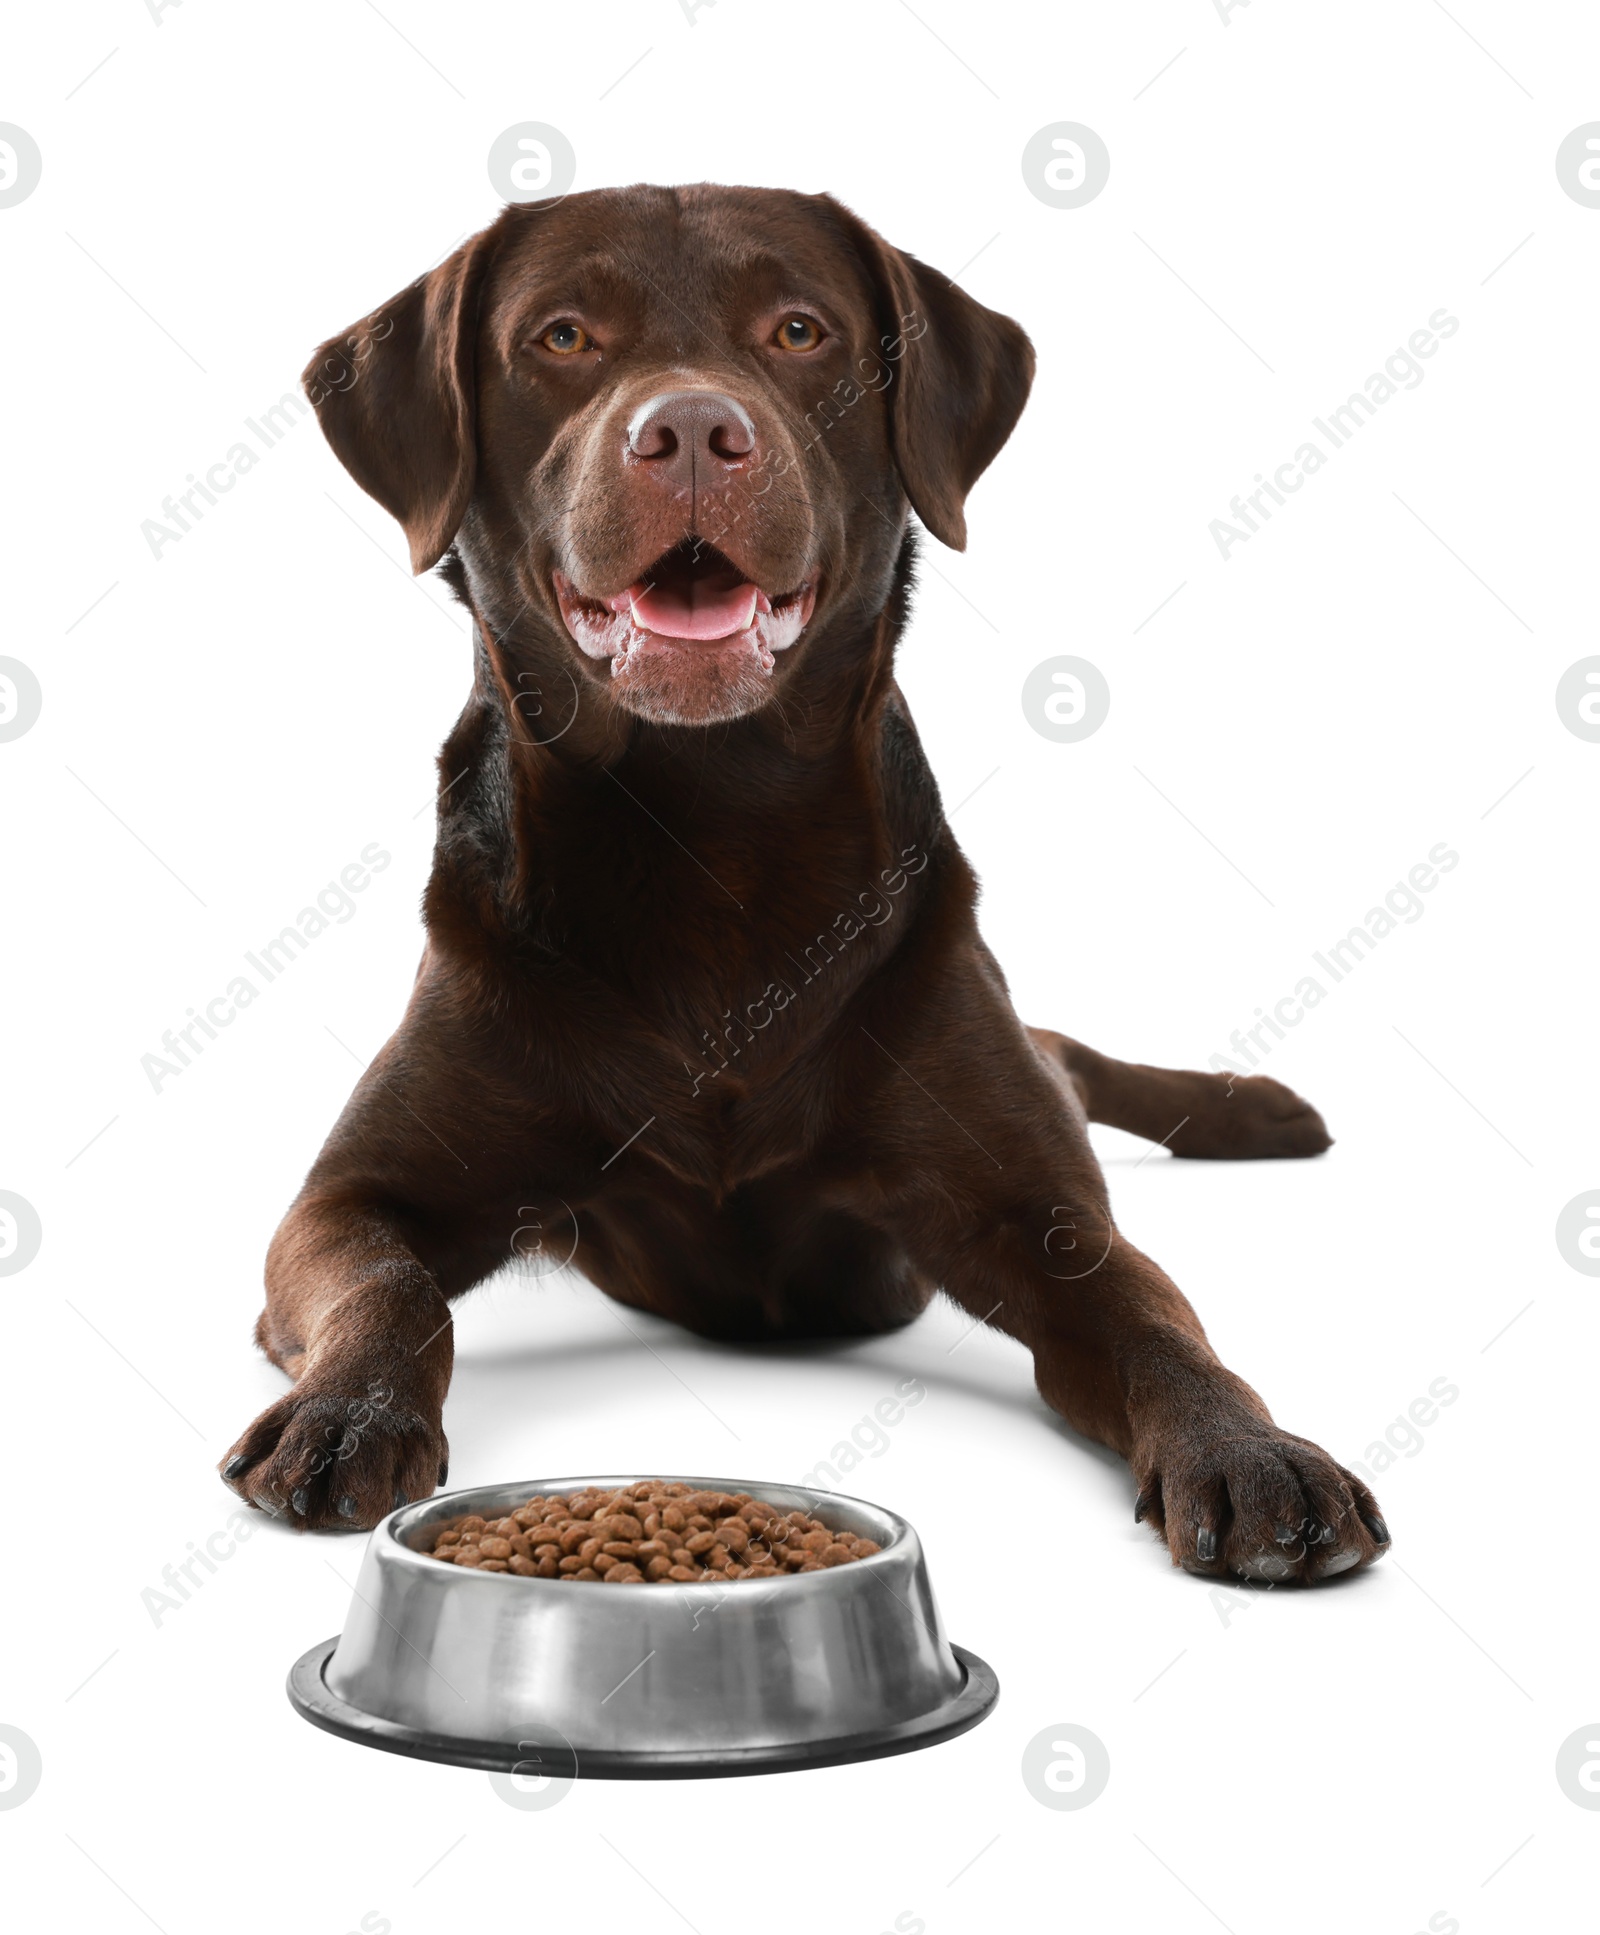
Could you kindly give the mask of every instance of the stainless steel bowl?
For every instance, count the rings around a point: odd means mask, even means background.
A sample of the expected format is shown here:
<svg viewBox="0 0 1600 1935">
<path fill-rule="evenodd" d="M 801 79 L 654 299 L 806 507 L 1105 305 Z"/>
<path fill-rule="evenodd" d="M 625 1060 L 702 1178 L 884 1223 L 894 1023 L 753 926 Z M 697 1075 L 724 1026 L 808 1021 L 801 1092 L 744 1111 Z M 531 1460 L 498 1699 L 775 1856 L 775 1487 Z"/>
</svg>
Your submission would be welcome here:
<svg viewBox="0 0 1600 1935">
<path fill-rule="evenodd" d="M 616 1589 L 460 1569 L 424 1556 L 435 1526 L 469 1512 L 501 1517 L 532 1496 L 633 1483 L 636 1475 L 586 1475 L 509 1484 L 440 1496 L 395 1512 L 372 1532 L 343 1633 L 307 1651 L 289 1675 L 290 1698 L 308 1721 L 363 1744 L 467 1766 L 589 1777 L 668 1777 L 772 1771 L 868 1758 L 933 1744 L 978 1724 L 999 1696 L 993 1671 L 946 1639 L 916 1533 L 907 1521 L 865 1501 L 788 1485 L 721 1478 L 685 1478 L 695 1489 L 744 1492 L 878 1542 L 875 1555 L 821 1572 L 713 1585 L 666 1583 Z"/>
</svg>

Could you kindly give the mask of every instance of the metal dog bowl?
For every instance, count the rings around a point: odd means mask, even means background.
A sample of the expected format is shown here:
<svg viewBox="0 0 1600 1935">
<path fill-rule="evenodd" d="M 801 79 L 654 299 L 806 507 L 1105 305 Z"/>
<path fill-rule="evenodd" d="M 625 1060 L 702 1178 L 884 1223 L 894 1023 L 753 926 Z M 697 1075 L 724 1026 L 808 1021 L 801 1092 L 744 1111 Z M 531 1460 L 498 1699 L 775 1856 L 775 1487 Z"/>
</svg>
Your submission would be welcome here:
<svg viewBox="0 0 1600 1935">
<path fill-rule="evenodd" d="M 344 1631 L 308 1651 L 289 1673 L 289 1698 L 311 1723 L 364 1745 L 463 1766 L 564 1777 L 669 1778 L 779 1771 L 862 1760 L 932 1745 L 977 1725 L 999 1697 L 994 1671 L 945 1637 L 916 1532 L 905 1520 L 864 1501 L 792 1486 L 713 1478 L 685 1478 L 695 1489 L 746 1492 L 786 1509 L 801 1508 L 880 1546 L 878 1553 L 822 1572 L 712 1584 L 663 1583 L 616 1588 L 455 1568 L 424 1555 L 436 1526 L 469 1513 L 501 1517 L 532 1497 L 633 1483 L 634 1477 L 607 1475 L 532 1481 L 442 1495 L 392 1513 L 371 1534 Z"/>
</svg>

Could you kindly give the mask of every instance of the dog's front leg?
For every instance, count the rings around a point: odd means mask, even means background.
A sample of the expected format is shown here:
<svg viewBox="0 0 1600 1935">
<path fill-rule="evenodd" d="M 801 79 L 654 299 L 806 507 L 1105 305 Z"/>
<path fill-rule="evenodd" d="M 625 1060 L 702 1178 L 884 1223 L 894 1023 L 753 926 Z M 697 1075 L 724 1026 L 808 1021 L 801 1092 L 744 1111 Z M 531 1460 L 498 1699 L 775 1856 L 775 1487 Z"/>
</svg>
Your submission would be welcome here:
<svg viewBox="0 0 1600 1935">
<path fill-rule="evenodd" d="M 1319 1447 L 1278 1427 L 1258 1393 L 1219 1361 L 1194 1310 L 1170 1278 L 1116 1229 L 1079 1105 L 1060 1068 L 1047 1064 L 1017 1021 L 985 960 L 953 961 L 925 1007 L 906 1002 L 873 1015 L 853 1056 L 862 1160 L 874 1194 L 868 1212 L 893 1231 L 920 1268 L 976 1319 L 1006 1331 L 1030 1347 L 1041 1396 L 1070 1424 L 1125 1456 L 1138 1482 L 1138 1514 L 1164 1535 L 1175 1563 L 1200 1574 L 1312 1583 L 1370 1563 L 1390 1539 L 1370 1490 Z"/>
<path fill-rule="evenodd" d="M 256 1337 L 268 1356 L 296 1379 L 294 1388 L 259 1415 L 232 1447 L 220 1466 L 224 1479 L 252 1505 L 303 1527 L 367 1528 L 400 1504 L 429 1495 L 445 1479 L 448 1453 L 441 1416 L 453 1360 L 452 1319 L 435 1275 L 419 1260 L 392 1212 L 307 1189 L 279 1227 L 266 1264 L 267 1301 Z"/>
</svg>

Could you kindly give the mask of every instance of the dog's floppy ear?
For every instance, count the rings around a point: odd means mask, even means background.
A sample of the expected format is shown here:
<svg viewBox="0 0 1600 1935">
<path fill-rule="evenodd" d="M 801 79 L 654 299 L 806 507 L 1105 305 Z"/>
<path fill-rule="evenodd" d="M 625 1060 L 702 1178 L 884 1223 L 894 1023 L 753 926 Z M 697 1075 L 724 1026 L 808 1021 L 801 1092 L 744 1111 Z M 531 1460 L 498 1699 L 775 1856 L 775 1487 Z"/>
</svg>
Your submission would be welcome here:
<svg viewBox="0 0 1600 1935">
<path fill-rule="evenodd" d="M 925 527 L 952 550 L 966 548 L 965 497 L 1012 433 L 1026 401 L 1034 372 L 1035 355 L 1027 335 L 1015 321 L 976 302 L 940 273 L 892 246 L 844 207 L 834 201 L 877 290 L 881 338 L 880 356 L 895 372 L 887 386 L 895 457 L 908 498 Z"/>
<path fill-rule="evenodd" d="M 321 345 L 301 378 L 332 450 L 361 487 L 393 515 L 406 531 L 414 574 L 435 565 L 454 539 L 471 497 L 476 469 L 475 347 L 479 294 L 496 231 L 493 227 L 473 237 L 432 270 L 346 332 Z"/>
</svg>

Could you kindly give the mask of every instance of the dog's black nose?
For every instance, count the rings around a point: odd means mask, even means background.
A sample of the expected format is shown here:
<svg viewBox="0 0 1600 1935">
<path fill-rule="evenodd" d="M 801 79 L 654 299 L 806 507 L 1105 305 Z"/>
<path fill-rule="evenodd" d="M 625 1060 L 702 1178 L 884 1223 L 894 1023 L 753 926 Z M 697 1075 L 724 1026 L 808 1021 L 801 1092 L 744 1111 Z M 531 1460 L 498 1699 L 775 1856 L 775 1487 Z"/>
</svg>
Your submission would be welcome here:
<svg viewBox="0 0 1600 1935">
<path fill-rule="evenodd" d="M 711 390 L 695 389 L 660 393 L 643 403 L 627 425 L 628 452 L 649 464 L 663 482 L 673 487 L 691 488 L 698 477 L 714 476 L 749 457 L 755 446 L 755 428 L 746 410 L 730 396 Z"/>
</svg>

